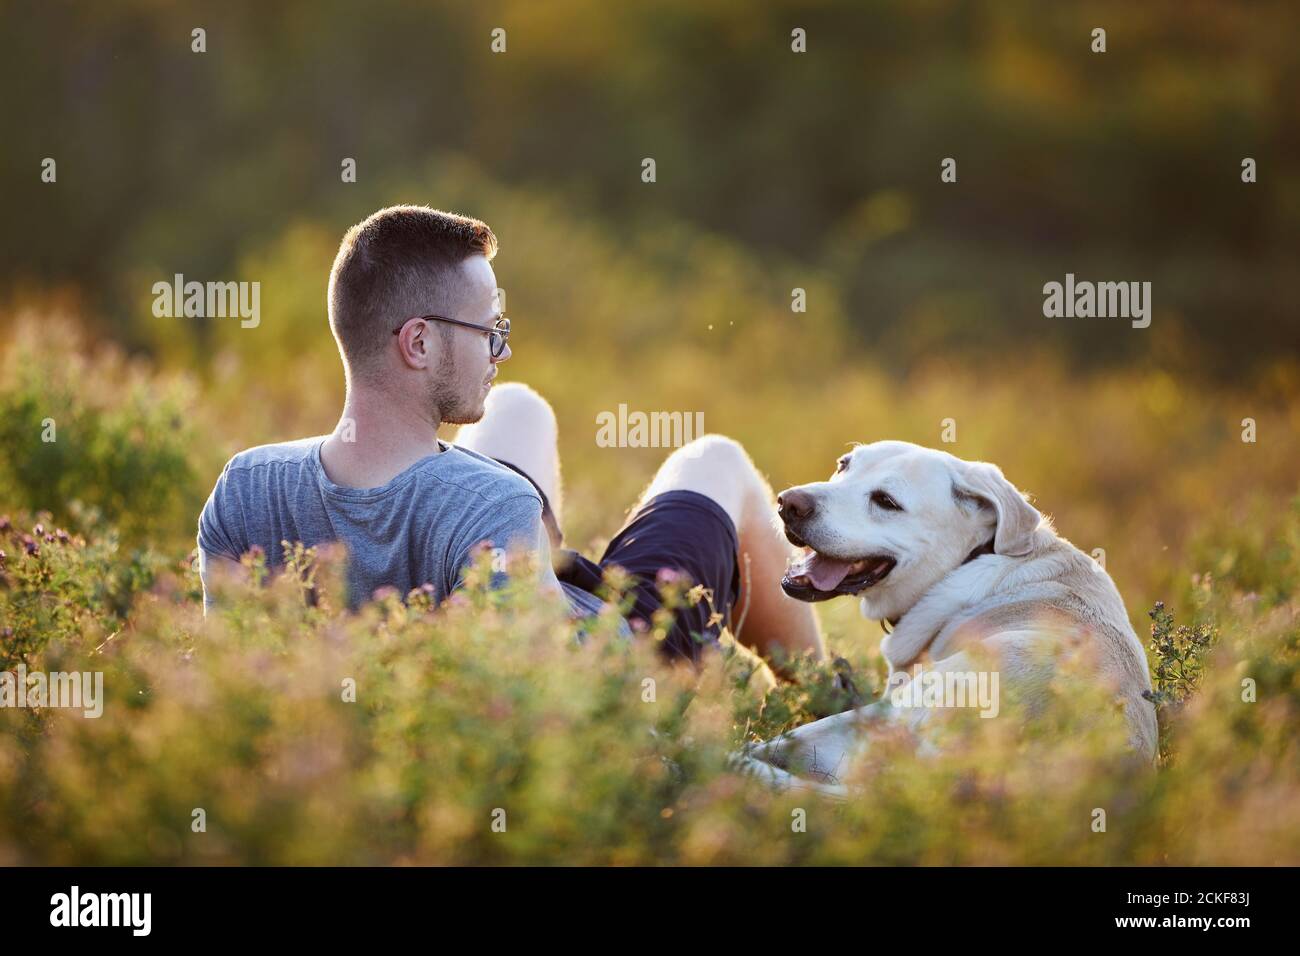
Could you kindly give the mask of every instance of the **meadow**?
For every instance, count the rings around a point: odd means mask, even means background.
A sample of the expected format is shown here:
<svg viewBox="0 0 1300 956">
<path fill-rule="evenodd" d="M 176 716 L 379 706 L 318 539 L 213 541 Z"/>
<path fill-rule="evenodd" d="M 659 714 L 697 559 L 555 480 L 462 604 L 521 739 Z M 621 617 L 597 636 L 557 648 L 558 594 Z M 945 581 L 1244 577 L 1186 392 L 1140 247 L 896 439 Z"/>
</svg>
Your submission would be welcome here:
<svg viewBox="0 0 1300 956">
<path fill-rule="evenodd" d="M 1048 347 L 1022 354 L 938 354 L 901 372 L 851 331 L 833 282 L 708 234 L 670 226 L 622 242 L 552 203 L 445 167 L 420 189 L 477 199 L 504 238 L 497 268 L 517 330 L 503 376 L 533 383 L 554 403 L 561 425 L 568 541 L 597 552 L 665 452 L 599 443 L 599 421 L 619 406 L 701 413 L 707 428 L 739 437 L 776 488 L 825 476 L 847 443 L 897 437 L 998 463 L 1075 544 L 1105 561 L 1148 648 L 1161 711 L 1162 753 L 1157 772 L 1134 775 L 1062 708 L 1022 734 L 1009 719 L 958 726 L 950 759 L 921 760 L 900 740 L 885 740 L 848 805 L 772 793 L 726 769 L 732 749 L 848 705 L 829 665 L 800 664 L 800 679 L 763 696 L 741 659 L 717 654 L 700 677 L 658 665 L 648 637 L 629 647 L 606 620 L 580 645 L 564 616 L 532 594 L 472 587 L 441 610 L 391 595 L 350 616 L 340 608 L 337 556 L 306 554 L 267 587 L 255 556 L 220 611 L 204 619 L 192 552 L 196 515 L 225 458 L 246 445 L 329 431 L 341 397 L 341 376 L 323 315 L 323 283 L 336 239 L 322 224 L 297 223 L 239 268 L 276 291 L 257 329 L 218 319 L 199 336 L 175 334 L 176 319 L 144 319 L 150 347 L 132 352 L 97 334 L 95 317 L 50 295 L 8 309 L 0 371 L 0 669 L 103 671 L 106 698 L 100 719 L 54 708 L 0 709 L 0 863 L 509 863 L 1226 864 L 1300 862 L 1300 651 L 1294 594 L 1300 570 L 1300 514 L 1295 473 L 1300 384 L 1295 364 L 1278 358 L 1245 387 L 1136 364 L 1081 371 Z M 846 600 L 817 607 L 832 652 L 847 661 L 863 695 L 881 693 L 880 628 Z M 790 312 L 792 287 L 807 289 L 808 313 Z M 620 370 L 635 355 L 635 381 Z"/>
<path fill-rule="evenodd" d="M 15 2 L 3 6 L 5 229 L 0 230 L 0 672 L 103 674 L 102 717 L 56 707 L 0 707 L 0 864 L 1300 864 L 1300 475 L 1300 327 L 1292 293 L 1300 222 L 1296 4 L 997 0 L 664 0 L 338 4 L 122 0 L 112 5 Z M 848 804 L 773 793 L 727 769 L 735 748 L 848 706 L 844 672 L 865 699 L 885 689 L 879 627 L 845 599 L 816 606 L 834 663 L 794 662 L 797 679 L 765 693 L 742 655 L 716 654 L 699 676 L 661 667 L 650 635 L 626 645 L 607 619 L 581 640 L 555 608 L 528 593 L 471 586 L 441 609 L 421 595 L 385 595 L 354 615 L 341 610 L 338 554 L 296 553 L 291 571 L 269 580 L 256 554 L 207 618 L 193 564 L 197 516 L 225 461 L 242 448 L 332 431 L 343 399 L 342 373 L 324 309 L 327 275 L 342 233 L 378 207 L 414 202 L 478 216 L 493 227 L 513 353 L 498 381 L 527 381 L 553 404 L 560 426 L 566 544 L 597 556 L 667 452 L 609 440 L 610 422 L 667 416 L 741 440 L 774 489 L 827 477 L 849 443 L 899 438 L 997 464 L 1070 541 L 1106 566 L 1148 651 L 1161 727 L 1159 766 L 1137 774 L 1076 714 L 1089 689 L 1063 676 L 1056 705 L 1022 733 L 1013 700 L 996 720 L 954 721 L 945 760 L 921 759 L 884 730 Z M 1069 279 L 1141 292 L 1141 317 L 1087 317 L 1048 305 L 1048 286 Z M 186 317 L 177 275 L 227 297 L 222 317 Z"/>
</svg>

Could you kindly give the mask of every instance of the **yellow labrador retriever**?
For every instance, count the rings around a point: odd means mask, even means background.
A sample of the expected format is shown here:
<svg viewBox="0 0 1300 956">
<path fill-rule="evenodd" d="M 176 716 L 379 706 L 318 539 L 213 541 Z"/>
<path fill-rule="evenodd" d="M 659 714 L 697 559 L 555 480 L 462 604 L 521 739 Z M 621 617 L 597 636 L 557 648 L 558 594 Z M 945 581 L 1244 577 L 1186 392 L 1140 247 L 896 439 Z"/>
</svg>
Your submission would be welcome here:
<svg viewBox="0 0 1300 956">
<path fill-rule="evenodd" d="M 878 716 L 909 723 L 925 748 L 925 725 L 936 708 L 918 692 L 921 675 L 942 693 L 945 677 L 977 675 L 976 657 L 1000 662 L 992 674 L 992 692 L 1010 691 L 1030 706 L 1047 695 L 1055 652 L 1068 645 L 1083 650 L 1091 678 L 1112 691 L 1121 703 L 1130 747 L 1149 764 L 1156 752 L 1157 728 L 1146 659 L 1114 583 L 1097 562 L 1057 535 L 1051 525 L 991 463 L 972 462 L 906 442 L 884 441 L 860 446 L 841 458 L 830 480 L 790 488 L 778 495 L 778 511 L 789 540 L 806 551 L 787 571 L 781 585 L 788 595 L 809 602 L 850 595 L 860 599 L 863 616 L 894 624 L 880 646 L 890 669 L 889 692 L 876 703 L 811 723 L 736 756 L 738 764 L 778 785 L 842 796 L 848 793 L 840 781 L 864 747 L 863 723 Z M 947 691 L 977 688 L 948 679 Z"/>
</svg>

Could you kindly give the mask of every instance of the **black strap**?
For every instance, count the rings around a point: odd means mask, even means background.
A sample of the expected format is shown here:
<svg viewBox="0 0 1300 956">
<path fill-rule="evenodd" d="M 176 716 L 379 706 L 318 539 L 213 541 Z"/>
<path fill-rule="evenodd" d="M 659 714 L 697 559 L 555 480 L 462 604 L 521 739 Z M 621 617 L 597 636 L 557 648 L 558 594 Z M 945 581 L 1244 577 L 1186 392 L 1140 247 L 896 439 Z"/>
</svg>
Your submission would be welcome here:
<svg viewBox="0 0 1300 956">
<path fill-rule="evenodd" d="M 542 521 L 547 530 L 553 552 L 560 549 L 563 543 L 563 535 L 549 503 L 548 497 L 537 482 L 523 470 L 517 466 L 507 461 L 499 459 L 493 459 L 502 465 L 522 476 L 531 483 L 542 500 Z"/>
<path fill-rule="evenodd" d="M 552 566 L 558 580 L 575 586 L 582 590 L 596 595 L 604 584 L 602 569 L 575 550 L 562 548 L 552 550 Z"/>
<path fill-rule="evenodd" d="M 989 539 L 987 542 L 973 549 L 963 561 L 963 565 L 972 561 L 982 556 L 995 553 L 994 539 Z"/>
</svg>

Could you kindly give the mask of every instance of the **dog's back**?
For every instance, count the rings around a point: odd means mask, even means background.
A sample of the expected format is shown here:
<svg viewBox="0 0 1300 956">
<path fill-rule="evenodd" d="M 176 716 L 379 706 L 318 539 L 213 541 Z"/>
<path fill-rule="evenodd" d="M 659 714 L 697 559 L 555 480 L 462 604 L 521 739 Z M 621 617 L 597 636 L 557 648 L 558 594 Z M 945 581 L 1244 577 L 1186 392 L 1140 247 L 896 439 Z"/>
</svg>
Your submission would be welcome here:
<svg viewBox="0 0 1300 956">
<path fill-rule="evenodd" d="M 1106 690 L 1112 690 L 1122 703 L 1131 747 L 1144 759 L 1154 760 L 1158 735 L 1154 706 L 1147 697 L 1152 688 L 1146 658 L 1115 585 L 1102 567 L 1048 527 L 1039 529 L 1033 552 L 1025 557 L 996 559 L 1006 566 L 981 589 L 971 567 L 971 588 L 953 588 L 946 619 L 924 651 L 932 661 L 940 661 L 978 644 L 996 648 L 1009 678 L 1032 696 L 1040 674 L 1050 679 L 1051 668 L 1041 668 L 1042 655 L 1032 652 L 1051 640 L 1059 650 L 1082 651 L 1091 672 Z"/>
</svg>

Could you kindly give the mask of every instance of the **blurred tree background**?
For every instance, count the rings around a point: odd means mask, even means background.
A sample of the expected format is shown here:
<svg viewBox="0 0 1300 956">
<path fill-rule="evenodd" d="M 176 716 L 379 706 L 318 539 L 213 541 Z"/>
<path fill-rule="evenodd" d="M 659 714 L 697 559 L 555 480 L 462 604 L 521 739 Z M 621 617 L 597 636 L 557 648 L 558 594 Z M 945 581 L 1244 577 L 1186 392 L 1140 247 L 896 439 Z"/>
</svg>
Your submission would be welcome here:
<svg viewBox="0 0 1300 956">
<path fill-rule="evenodd" d="M 73 283 L 103 310 L 113 336 L 143 346 L 138 270 L 224 277 L 250 247 L 272 241 L 299 219 L 325 223 L 333 235 L 371 211 L 432 159 L 465 158 L 486 177 L 562 201 L 574 218 L 609 224 L 615 243 L 666 222 L 722 236 L 760 257 L 777 256 L 834 279 L 855 337 L 905 365 L 938 349 L 1001 351 L 1027 341 L 1060 343 L 1073 363 L 1145 359 L 1165 349 L 1221 376 L 1300 345 L 1293 296 L 1279 294 L 1296 262 L 1300 206 L 1300 61 L 1294 3 L 1073 3 L 845 0 L 554 2 L 186 3 L 128 0 L 105 4 L 6 2 L 0 73 L 6 93 L 4 150 L 0 154 L 8 222 L 0 247 L 8 283 Z M 1136 335 L 1104 321 L 1048 321 L 1041 314 L 1041 284 L 1070 271 L 1081 277 L 1153 281 L 1158 332 Z M 40 161 L 58 160 L 58 186 L 40 183 Z M 1259 183 L 1240 182 L 1242 157 L 1259 161 Z M 957 158 L 958 184 L 940 183 L 939 162 Z M 340 183 L 342 158 L 357 159 L 358 184 Z M 658 183 L 640 182 L 642 158 L 656 158 Z M 1107 53 L 1090 52 L 1090 30 L 1107 29 Z M 807 30 L 807 54 L 790 52 L 792 28 Z M 207 53 L 190 52 L 193 28 L 207 30 Z M 490 52 L 492 28 L 506 29 L 507 52 Z M 501 230 L 505 263 L 520 250 L 508 230 Z M 440 206 L 442 195 L 407 196 Z M 274 322 L 276 290 L 265 290 Z"/>
</svg>

